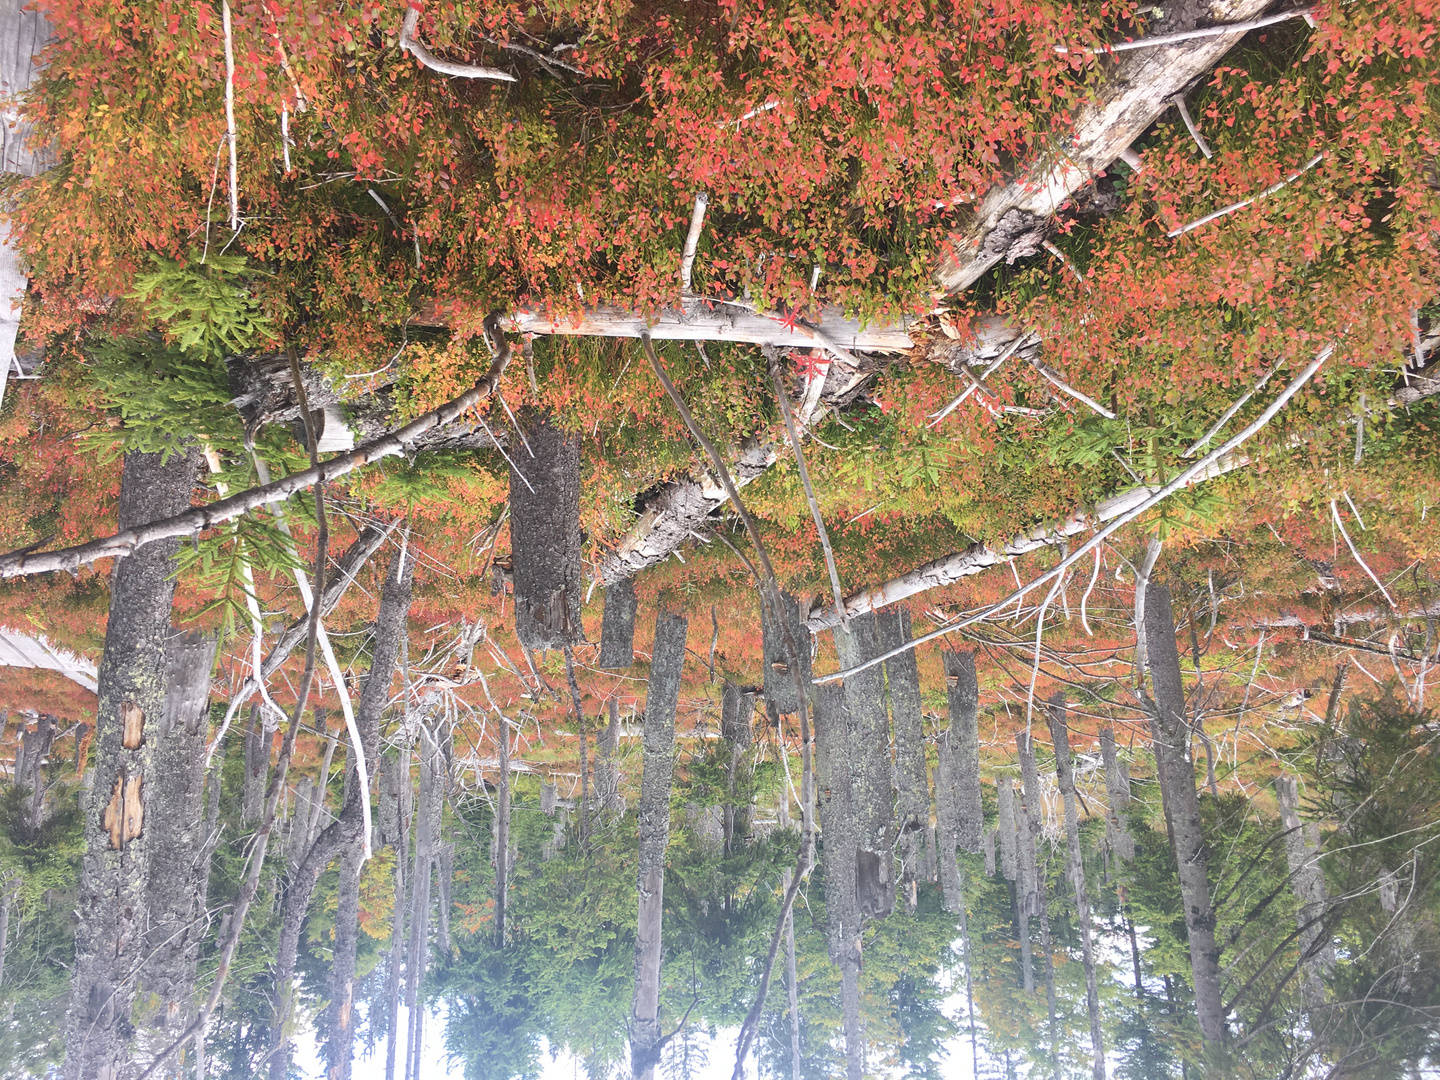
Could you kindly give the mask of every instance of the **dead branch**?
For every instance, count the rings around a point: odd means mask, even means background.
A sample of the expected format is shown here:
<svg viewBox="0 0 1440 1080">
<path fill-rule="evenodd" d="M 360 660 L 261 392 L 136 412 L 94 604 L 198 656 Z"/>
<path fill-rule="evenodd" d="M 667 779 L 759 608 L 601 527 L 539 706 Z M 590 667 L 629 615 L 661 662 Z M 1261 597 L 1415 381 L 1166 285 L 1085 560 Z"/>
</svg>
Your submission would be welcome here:
<svg viewBox="0 0 1440 1080">
<path fill-rule="evenodd" d="M 517 82 L 515 77 L 501 70 L 484 66 L 454 63 L 435 56 L 416 36 L 420 14 L 420 6 L 411 6 L 407 10 L 401 29 L 399 44 L 402 50 L 410 53 L 424 66 L 439 73 L 456 77 L 506 82 Z"/>
</svg>

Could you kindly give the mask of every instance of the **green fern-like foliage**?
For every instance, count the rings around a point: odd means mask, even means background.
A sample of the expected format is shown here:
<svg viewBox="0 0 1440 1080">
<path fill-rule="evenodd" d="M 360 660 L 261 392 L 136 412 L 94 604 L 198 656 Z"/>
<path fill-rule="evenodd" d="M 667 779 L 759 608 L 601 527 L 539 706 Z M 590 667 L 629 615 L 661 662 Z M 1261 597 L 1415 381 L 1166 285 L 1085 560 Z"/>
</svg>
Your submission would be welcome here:
<svg viewBox="0 0 1440 1080">
<path fill-rule="evenodd" d="M 183 262 L 155 256 L 153 270 L 137 276 L 134 289 L 126 298 L 137 301 L 147 317 L 161 325 L 180 351 L 218 357 L 248 349 L 273 336 L 274 326 L 261 312 L 248 284 L 257 273 L 244 256 L 208 255 L 202 263 L 192 251 L 190 261 Z"/>
</svg>

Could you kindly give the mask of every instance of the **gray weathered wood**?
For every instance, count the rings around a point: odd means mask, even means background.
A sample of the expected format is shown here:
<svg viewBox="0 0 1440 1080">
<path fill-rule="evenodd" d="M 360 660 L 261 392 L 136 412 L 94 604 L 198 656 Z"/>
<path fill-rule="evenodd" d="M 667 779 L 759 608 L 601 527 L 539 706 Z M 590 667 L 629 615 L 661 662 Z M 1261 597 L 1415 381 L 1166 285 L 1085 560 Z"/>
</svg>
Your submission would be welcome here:
<svg viewBox="0 0 1440 1080">
<path fill-rule="evenodd" d="M 1279 808 L 1291 888 L 1297 904 L 1296 920 L 1302 956 L 1305 957 L 1303 991 L 1307 1006 L 1313 1009 L 1323 1006 L 1325 999 L 1325 974 L 1333 967 L 1335 960 L 1333 945 L 1322 939 L 1323 928 L 1318 921 L 1325 911 L 1327 900 L 1323 873 L 1317 860 L 1318 844 L 1314 849 L 1308 842 L 1299 813 L 1298 781 L 1294 776 L 1282 775 L 1274 779 Z"/>
<path fill-rule="evenodd" d="M 947 734 L 955 769 L 955 790 L 957 821 L 957 842 L 960 848 L 973 854 L 981 852 L 984 821 L 981 785 L 978 732 L 979 689 L 973 651 L 945 651 L 944 655 L 950 722 Z"/>
<path fill-rule="evenodd" d="M 1111 848 L 1122 861 L 1128 862 L 1135 857 L 1135 843 L 1125 817 L 1130 798 L 1130 788 L 1128 775 L 1119 762 L 1112 729 L 1106 728 L 1100 732 L 1101 749 L 1108 797 L 1108 805 L 1106 811 L 1106 835 Z"/>
<path fill-rule="evenodd" d="M 998 823 L 997 830 L 1000 848 L 1000 868 L 1002 876 L 1013 883 L 1018 883 L 1019 877 L 1016 837 L 1016 820 L 1013 781 L 1007 777 L 1002 777 L 997 780 Z"/>
<path fill-rule="evenodd" d="M 895 885 L 892 853 L 895 839 L 893 769 L 890 746 L 890 728 L 882 667 L 873 667 L 845 681 L 844 687 L 849 725 L 849 747 L 848 766 L 851 772 L 851 795 L 857 842 L 857 884 L 861 914 L 880 917 L 893 910 Z M 848 631 L 841 626 L 834 631 L 837 653 L 843 666 L 848 667 L 879 656 L 885 651 L 874 614 L 851 620 Z"/>
<path fill-rule="evenodd" d="M 904 890 L 913 898 L 915 881 L 924 874 L 926 833 L 930 823 L 930 802 L 923 730 L 923 707 L 918 670 L 914 650 L 909 650 L 889 660 L 884 664 L 895 742 L 894 783 L 896 798 L 896 824 L 900 832 L 899 845 L 903 879 L 910 883 Z M 877 624 L 882 647 L 888 652 L 911 639 L 910 612 L 898 607 L 879 614 Z"/>
<path fill-rule="evenodd" d="M 1145 591 L 1145 643 L 1154 691 L 1155 714 L 1152 718 L 1152 734 L 1156 752 L 1158 778 L 1182 895 L 1189 942 L 1196 1010 L 1204 1040 L 1219 1044 L 1225 1037 L 1215 913 L 1211 905 L 1207 853 L 1190 750 L 1190 735 L 1169 588 L 1152 582 Z"/>
<path fill-rule="evenodd" d="M 784 635 L 780 627 L 774 624 L 764 604 L 762 604 L 762 642 L 764 654 L 764 697 L 781 714 L 797 714 L 799 706 L 794 678 L 790 671 Z M 786 620 L 801 654 L 798 658 L 801 668 L 801 685 L 809 685 L 811 668 L 809 642 L 811 637 L 805 628 L 797 600 L 786 592 L 781 594 Z"/>
<path fill-rule="evenodd" d="M 628 668 L 634 663 L 633 643 L 637 608 L 633 578 L 626 577 L 608 584 L 604 591 L 604 606 L 599 657 L 595 666 L 606 669 Z"/>
<path fill-rule="evenodd" d="M 675 718 L 684 663 L 688 623 L 684 615 L 662 606 L 658 612 L 645 710 L 643 745 L 643 765 L 639 814 L 639 861 L 637 879 L 638 914 L 635 953 L 636 976 L 630 1023 L 632 1072 L 636 1080 L 647 1080 L 654 1075 L 661 1032 L 659 1017 L 660 977 L 663 941 L 664 871 L 670 824 L 669 812 L 675 749 Z"/>
<path fill-rule="evenodd" d="M 1063 694 L 1058 694 L 1051 700 L 1048 716 L 1056 760 L 1057 782 L 1064 804 L 1069 874 L 1076 901 L 1077 919 L 1080 925 L 1082 944 L 1082 958 L 1085 974 L 1087 1008 L 1090 1026 L 1093 1080 L 1105 1080 L 1106 1072 L 1104 1040 L 1101 1023 L 1092 922 L 1083 862 L 1073 766 L 1067 726 L 1066 701 Z"/>
</svg>

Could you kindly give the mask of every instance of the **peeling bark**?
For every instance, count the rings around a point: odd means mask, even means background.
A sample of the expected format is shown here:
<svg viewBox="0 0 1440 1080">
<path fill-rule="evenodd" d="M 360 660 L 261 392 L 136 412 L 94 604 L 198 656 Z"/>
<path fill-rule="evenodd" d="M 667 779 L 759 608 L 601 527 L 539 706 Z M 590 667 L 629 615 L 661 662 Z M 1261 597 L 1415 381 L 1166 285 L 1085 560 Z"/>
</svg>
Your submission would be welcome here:
<svg viewBox="0 0 1440 1080">
<path fill-rule="evenodd" d="M 1094 99 L 1076 110 L 1070 131 L 1060 145 L 984 196 L 968 228 L 952 238 L 934 276 L 939 287 L 948 293 L 970 288 L 990 267 L 1034 252 L 1048 230 L 1050 219 L 1076 192 L 1119 157 L 1168 107 L 1170 98 L 1210 70 L 1244 34 L 1232 33 L 1178 44 L 1128 52 L 1116 59 L 1102 57 L 1096 62 L 1107 72 L 1095 89 Z M 1202 19 L 1212 23 L 1242 22 L 1263 12 L 1269 0 L 1212 0 L 1175 9 L 1165 24 L 1167 32 L 1191 29 Z"/>
<path fill-rule="evenodd" d="M 113 575 L 105 647 L 98 673 L 97 730 L 91 749 L 95 762 L 94 786 L 83 800 L 85 851 L 81 864 L 75 955 L 65 1033 L 66 1055 L 63 1074 L 68 1080 L 114 1080 L 127 1062 L 135 984 L 130 976 L 144 950 L 144 897 L 148 859 L 142 801 L 145 778 L 151 775 L 158 738 L 141 738 L 132 749 L 125 746 L 125 716 L 140 716 L 144 729 L 158 727 L 164 696 L 164 648 L 170 634 L 170 614 L 175 585 L 171 575 L 178 539 L 155 542 L 118 563 Z M 120 528 L 129 528 L 171 516 L 188 507 L 200 465 L 199 453 L 189 452 L 162 462 L 160 454 L 126 454 L 119 503 Z M 127 813 L 124 792 L 132 796 Z"/>
<path fill-rule="evenodd" d="M 1190 948 L 1196 1009 L 1202 1035 L 1207 1042 L 1220 1043 L 1225 1037 L 1215 913 L 1211 905 L 1206 848 L 1190 751 L 1189 729 L 1169 589 L 1164 585 L 1151 583 L 1146 591 L 1145 610 L 1146 645 L 1155 698 L 1152 731 L 1163 804 L 1179 878 Z"/>
<path fill-rule="evenodd" d="M 644 719 L 643 762 L 639 816 L 639 862 L 637 878 L 638 915 L 635 952 L 636 979 L 629 1027 L 632 1073 L 636 1080 L 652 1080 L 661 1047 L 659 1006 L 662 947 L 665 864 L 668 838 L 675 737 L 675 716 L 684 664 L 688 623 L 684 615 L 662 608 L 658 611 Z"/>
</svg>

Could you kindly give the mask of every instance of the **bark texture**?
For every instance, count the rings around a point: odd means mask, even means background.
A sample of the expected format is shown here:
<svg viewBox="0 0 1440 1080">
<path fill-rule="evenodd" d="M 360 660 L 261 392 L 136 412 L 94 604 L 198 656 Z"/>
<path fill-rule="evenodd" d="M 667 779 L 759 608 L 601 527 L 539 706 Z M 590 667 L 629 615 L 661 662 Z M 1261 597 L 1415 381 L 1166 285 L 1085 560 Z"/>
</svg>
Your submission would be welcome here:
<svg viewBox="0 0 1440 1080">
<path fill-rule="evenodd" d="M 608 584 L 605 589 L 600 651 L 596 666 L 607 669 L 628 668 L 634 663 L 633 643 L 637 608 L 633 578 L 626 577 Z"/>
<path fill-rule="evenodd" d="M 984 821 L 981 785 L 978 732 L 979 690 L 973 651 L 950 652 L 944 654 L 950 722 L 946 737 L 951 753 L 955 774 L 957 844 L 971 854 L 981 852 Z"/>
<path fill-rule="evenodd" d="M 1017 907 L 1020 913 L 1022 959 L 1024 982 L 1027 992 L 1034 992 L 1033 960 L 1029 931 L 1029 918 L 1041 915 L 1041 927 L 1047 962 L 1046 976 L 1048 980 L 1048 918 L 1043 915 L 1046 903 L 1037 850 L 1042 826 L 1042 809 L 1033 743 L 1027 734 L 1020 732 L 1016 737 L 1022 777 L 1021 801 L 1017 818 L 1017 853 L 1021 883 L 1017 898 Z M 1053 997 L 1053 990 L 1046 996 Z"/>
<path fill-rule="evenodd" d="M 1296 918 L 1304 972 L 1303 991 L 1308 1008 L 1322 1007 L 1325 1000 L 1325 976 L 1335 964 L 1334 947 L 1323 937 L 1323 927 L 1320 921 L 1328 903 L 1323 873 L 1317 860 L 1318 846 L 1309 844 L 1299 814 L 1298 782 L 1295 777 L 1282 775 L 1274 780 L 1282 827 L 1285 831 L 1284 842 L 1291 887 L 1297 906 Z"/>
<path fill-rule="evenodd" d="M 595 796 L 598 812 L 603 815 L 617 814 L 624 807 L 620 789 L 620 772 L 618 759 L 620 728 L 618 700 L 611 698 L 607 704 L 608 714 L 608 725 L 597 735 L 595 769 Z"/>
<path fill-rule="evenodd" d="M 766 699 L 781 715 L 798 713 L 799 706 L 794 677 L 790 671 L 784 633 L 780 626 L 775 624 L 762 603 L 762 632 L 764 655 L 764 694 Z M 786 621 L 799 650 L 801 684 L 809 686 L 811 674 L 810 650 L 807 646 L 810 636 L 804 625 L 798 602 L 790 594 L 782 593 L 781 597 Z"/>
<path fill-rule="evenodd" d="M 163 702 L 155 737 L 153 780 L 145 808 L 150 820 L 150 854 L 146 891 L 148 922 L 145 945 L 148 960 L 138 979 L 141 994 L 154 996 L 154 1006 L 146 1020 L 162 1032 L 161 1045 L 169 1042 L 191 1018 L 196 967 L 206 926 L 202 917 L 208 854 L 204 807 L 204 765 L 211 669 L 217 643 L 196 633 L 176 632 L 166 641 Z"/>
<path fill-rule="evenodd" d="M 753 736 L 751 723 L 754 709 L 754 699 L 751 694 L 727 679 L 722 690 L 721 734 L 728 750 L 727 771 L 727 795 L 723 817 L 723 848 L 728 855 L 738 843 L 750 834 L 750 799 L 746 796 L 744 806 L 740 805 L 740 779 L 745 757 L 751 745 Z"/>
<path fill-rule="evenodd" d="M 1065 142 L 1021 171 L 1010 181 L 985 195 L 970 225 L 953 239 L 935 272 L 936 283 L 948 293 L 971 287 L 991 266 L 1036 252 L 1049 229 L 1050 219 L 1072 195 L 1121 155 L 1169 106 L 1170 98 L 1211 69 L 1244 33 L 1234 33 L 1126 53 L 1117 58 L 1099 58 L 1103 72 L 1092 101 L 1078 108 Z M 1175 8 L 1164 24 L 1166 33 L 1194 28 L 1201 19 L 1213 24 L 1243 21 L 1264 12 L 1268 0 L 1213 0 Z"/>
<path fill-rule="evenodd" d="M 1106 1072 L 1104 1040 L 1101 1023 L 1091 914 L 1084 872 L 1073 765 L 1068 736 L 1066 701 L 1061 693 L 1052 699 L 1048 715 L 1056 760 L 1057 782 L 1064 803 L 1069 875 L 1074 893 L 1082 943 L 1082 958 L 1085 972 L 1087 1008 L 1090 1026 L 1093 1080 L 1105 1080 Z"/>
<path fill-rule="evenodd" d="M 851 771 L 851 799 L 856 835 L 857 889 L 861 913 L 868 916 L 883 917 L 893 909 L 895 888 L 892 850 L 895 841 L 893 776 L 883 668 L 878 665 L 845 680 L 844 687 L 849 725 L 848 766 Z M 881 655 L 885 650 L 874 613 L 851 620 L 849 631 L 839 627 L 834 631 L 837 653 L 843 666 L 850 667 Z"/>
<path fill-rule="evenodd" d="M 688 624 L 684 616 L 661 607 L 657 619 L 644 719 L 643 762 L 639 816 L 638 916 L 635 959 L 636 977 L 630 1024 L 631 1060 L 635 1080 L 653 1077 L 659 1054 L 661 1037 L 659 1011 L 665 861 L 669 834 L 669 809 L 674 759 L 675 718 L 685 657 L 685 646 Z"/>
<path fill-rule="evenodd" d="M 91 752 L 96 767 L 92 787 L 83 800 L 85 851 L 81 865 L 75 957 L 65 1032 L 67 1080 L 115 1080 L 127 1063 L 135 985 L 131 977 L 144 949 L 144 909 L 150 837 L 146 830 L 145 803 L 154 780 L 153 765 L 164 695 L 164 666 L 174 588 L 171 564 L 180 542 L 160 540 L 118 563 L 113 576 L 105 646 L 98 674 L 97 728 Z M 120 528 L 129 528 L 173 515 L 188 507 L 200 464 L 198 452 L 161 459 L 161 454 L 126 454 L 119 503 Z"/>
<path fill-rule="evenodd" d="M 1177 867 L 1189 941 L 1197 1016 L 1205 1041 L 1219 1044 L 1225 1035 L 1215 914 L 1211 906 L 1206 849 L 1195 782 L 1185 702 L 1169 587 L 1151 582 L 1147 587 L 1145 603 L 1145 641 L 1154 692 L 1153 738 L 1157 761 L 1157 771 L 1173 854 Z"/>
<path fill-rule="evenodd" d="M 925 835 L 930 823 L 930 805 L 923 732 L 923 708 L 915 651 L 911 649 L 886 661 L 884 665 L 895 741 L 894 783 L 896 799 L 895 815 L 900 833 L 900 849 L 903 879 L 913 884 L 923 871 Z M 887 651 L 905 644 L 911 637 L 910 613 L 901 607 L 877 615 L 877 624 L 882 648 Z"/>
<path fill-rule="evenodd" d="M 1106 836 L 1110 847 L 1122 861 L 1127 862 L 1135 858 L 1135 844 L 1125 816 L 1130 799 L 1130 787 L 1128 771 L 1119 760 L 1112 729 L 1106 728 L 1099 733 L 1108 799 L 1106 814 Z"/>
<path fill-rule="evenodd" d="M 559 429 L 552 414 L 523 410 L 519 419 L 534 455 L 511 456 L 526 480 L 510 468 L 511 535 L 517 636 L 529 648 L 541 651 L 578 642 L 583 632 L 580 622 L 582 570 L 579 512 L 580 475 L 580 437 Z"/>
</svg>

